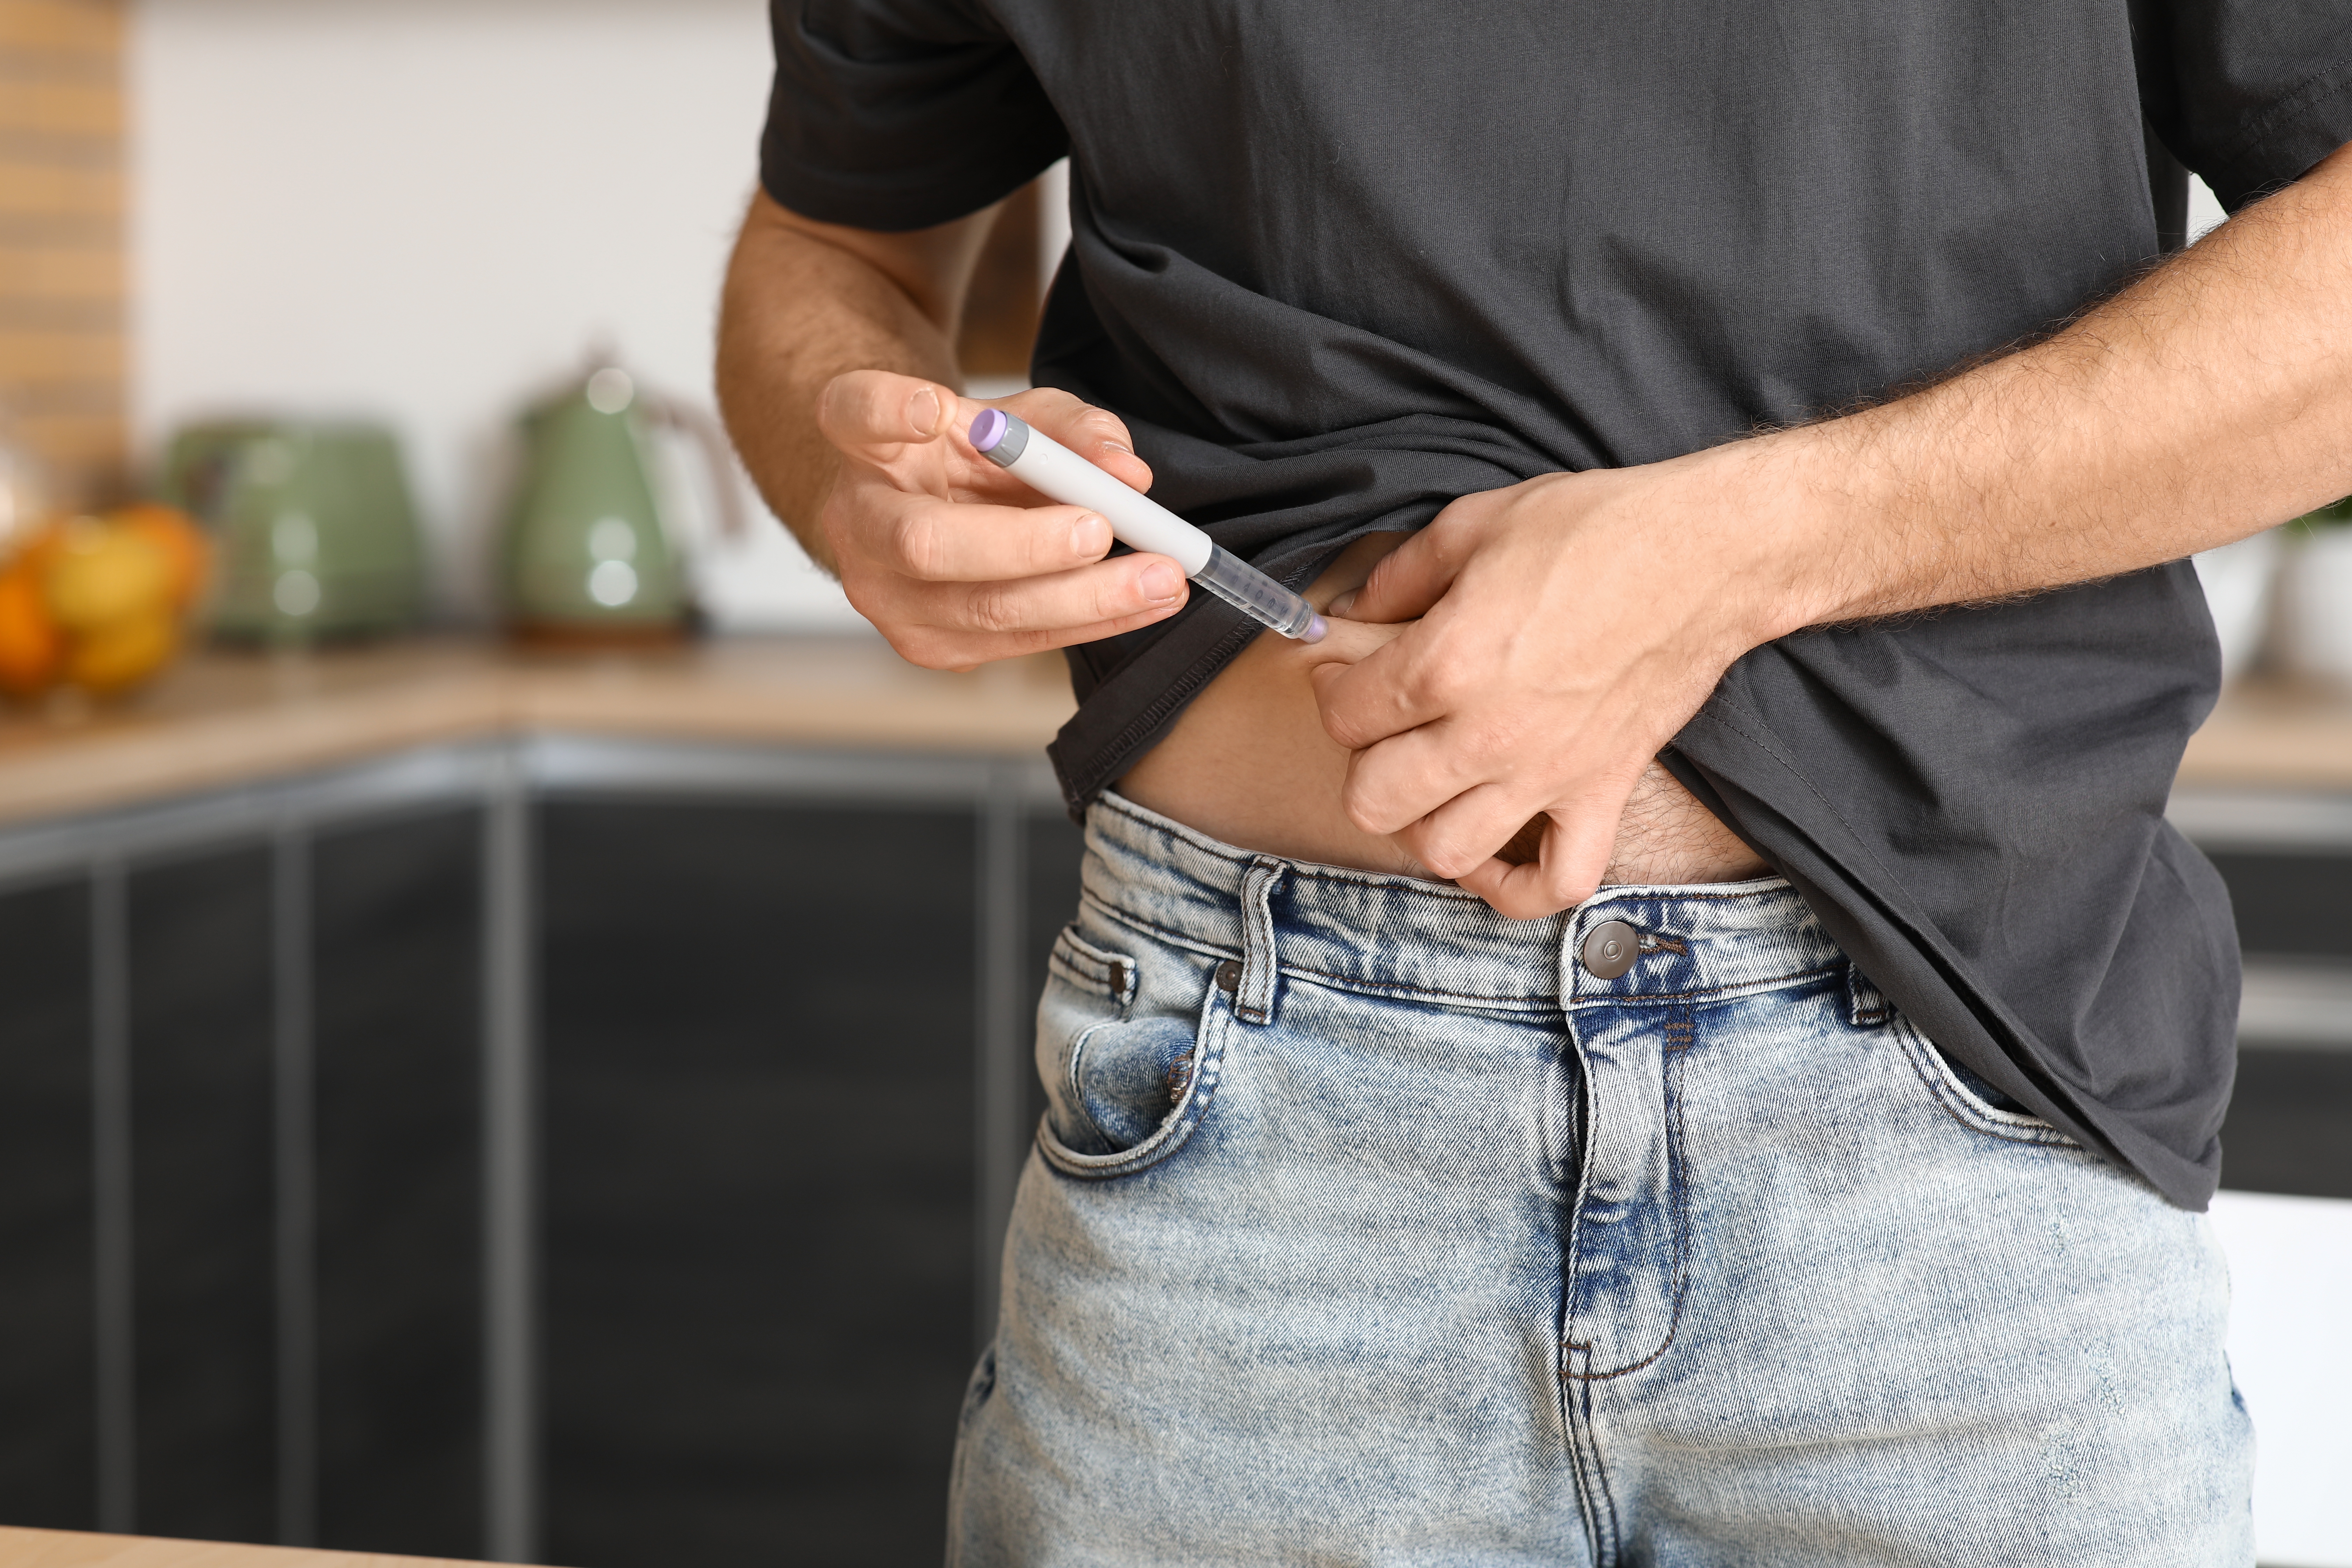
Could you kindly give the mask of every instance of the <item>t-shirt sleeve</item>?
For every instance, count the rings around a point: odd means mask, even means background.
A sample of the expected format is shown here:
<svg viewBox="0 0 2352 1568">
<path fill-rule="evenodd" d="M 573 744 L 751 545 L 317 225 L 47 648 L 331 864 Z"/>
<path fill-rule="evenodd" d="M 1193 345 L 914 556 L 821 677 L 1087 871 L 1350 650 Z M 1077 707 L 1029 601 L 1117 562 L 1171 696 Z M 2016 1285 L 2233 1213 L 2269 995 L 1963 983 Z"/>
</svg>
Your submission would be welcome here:
<svg viewBox="0 0 2352 1568">
<path fill-rule="evenodd" d="M 2352 138 L 2352 7 L 2341 0 L 2133 0 L 2132 14 L 2143 108 L 2152 129 L 2177 158 L 2204 179 L 2232 213 L 2267 190 L 2294 179 Z"/>
<path fill-rule="evenodd" d="M 898 233 L 943 223 L 985 207 L 1027 182 L 1067 152 L 1067 132 L 1023 55 L 976 0 L 771 0 L 776 72 L 761 152 L 761 185 L 779 205 L 813 220 Z"/>
</svg>

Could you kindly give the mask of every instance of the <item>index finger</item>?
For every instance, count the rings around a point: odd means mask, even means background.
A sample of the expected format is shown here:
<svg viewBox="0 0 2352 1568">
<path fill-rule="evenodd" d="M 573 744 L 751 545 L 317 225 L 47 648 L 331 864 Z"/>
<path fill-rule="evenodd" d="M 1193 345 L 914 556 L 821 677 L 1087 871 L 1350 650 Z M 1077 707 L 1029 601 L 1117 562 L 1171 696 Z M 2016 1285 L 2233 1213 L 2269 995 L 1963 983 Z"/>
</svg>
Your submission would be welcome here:
<svg viewBox="0 0 2352 1568">
<path fill-rule="evenodd" d="M 1446 693 L 1426 677 L 1422 646 L 1433 635 L 1426 620 L 1412 624 L 1352 665 L 1323 664 L 1309 672 L 1324 729 L 1334 742 L 1355 752 L 1443 717 L 1451 708 Z"/>
<path fill-rule="evenodd" d="M 851 549 L 895 574 L 925 581 L 978 583 L 1023 578 L 1064 571 L 1102 559 L 1113 541 L 1107 523 L 1097 515 L 1077 507 L 1056 505 L 1033 508 L 944 500 L 933 496 L 891 491 L 877 498 L 876 525 L 855 537 Z"/>
<path fill-rule="evenodd" d="M 1131 435 L 1124 422 L 1111 411 L 1087 403 L 1069 393 L 1056 388 L 1032 388 L 1002 400 L 1007 410 L 1019 416 L 1028 425 L 1141 492 L 1150 490 L 1153 477 L 1150 468 L 1134 453 Z M 981 405 L 969 404 L 965 411 L 968 416 Z"/>
<path fill-rule="evenodd" d="M 1447 548 L 1452 531 L 1444 527 L 1446 519 L 1442 516 L 1407 539 L 1375 563 L 1363 585 L 1333 608 L 1356 620 L 1381 623 L 1406 622 L 1427 615 L 1451 585 L 1462 564 Z"/>
</svg>

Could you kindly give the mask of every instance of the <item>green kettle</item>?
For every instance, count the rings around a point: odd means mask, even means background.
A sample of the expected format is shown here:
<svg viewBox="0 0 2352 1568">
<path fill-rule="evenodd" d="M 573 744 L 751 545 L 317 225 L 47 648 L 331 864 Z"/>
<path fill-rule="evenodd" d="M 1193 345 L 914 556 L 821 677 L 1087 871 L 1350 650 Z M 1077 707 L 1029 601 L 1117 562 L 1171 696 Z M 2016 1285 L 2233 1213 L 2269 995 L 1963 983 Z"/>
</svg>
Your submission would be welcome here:
<svg viewBox="0 0 2352 1568">
<path fill-rule="evenodd" d="M 394 632 L 417 619 L 424 602 L 425 552 L 396 439 L 390 431 L 372 425 L 278 420 L 204 423 L 179 430 L 167 450 L 162 486 L 165 500 L 195 516 L 216 535 L 218 552 L 217 585 L 209 617 L 214 631 L 228 638 L 289 644 Z"/>
<path fill-rule="evenodd" d="M 523 464 L 503 530 L 499 574 L 505 610 L 513 632 L 528 639 L 569 642 L 666 641 L 681 636 L 695 615 L 688 566 L 674 532 L 665 525 L 648 460 L 648 440 L 654 430 L 676 429 L 698 441 L 709 463 L 717 513 L 726 532 L 740 532 L 741 524 L 723 435 L 706 415 L 641 393 L 626 372 L 608 365 L 522 416 Z"/>
</svg>

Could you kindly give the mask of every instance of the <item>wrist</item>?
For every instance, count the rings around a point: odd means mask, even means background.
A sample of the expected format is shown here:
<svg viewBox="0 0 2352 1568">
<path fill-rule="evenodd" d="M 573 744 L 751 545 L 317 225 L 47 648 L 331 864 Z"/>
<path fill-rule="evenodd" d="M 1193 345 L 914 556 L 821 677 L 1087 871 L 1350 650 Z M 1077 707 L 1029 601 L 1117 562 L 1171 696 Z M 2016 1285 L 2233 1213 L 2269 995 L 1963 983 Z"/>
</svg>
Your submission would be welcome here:
<svg viewBox="0 0 2352 1568">
<path fill-rule="evenodd" d="M 1832 466 L 1815 426 L 1738 441 L 1692 455 L 1706 477 L 1701 491 L 1710 498 L 1701 559 L 1713 562 L 1742 652 L 1819 624 L 1852 617 L 1863 558 L 1855 520 L 1866 510 L 1844 472 Z"/>
</svg>

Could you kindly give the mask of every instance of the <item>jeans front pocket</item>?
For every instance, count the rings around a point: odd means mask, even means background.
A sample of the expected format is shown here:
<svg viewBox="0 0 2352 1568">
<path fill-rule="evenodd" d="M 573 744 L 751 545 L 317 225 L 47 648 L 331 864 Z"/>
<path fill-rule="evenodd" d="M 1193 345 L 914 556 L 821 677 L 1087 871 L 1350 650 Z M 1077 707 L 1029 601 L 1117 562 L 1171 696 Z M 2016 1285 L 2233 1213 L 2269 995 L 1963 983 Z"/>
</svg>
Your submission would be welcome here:
<svg viewBox="0 0 2352 1568">
<path fill-rule="evenodd" d="M 1205 1008 L 1195 994 L 1154 994 L 1165 986 L 1146 985 L 1137 960 L 1091 944 L 1067 928 L 1055 944 L 1038 1014 L 1036 1061 L 1048 1104 L 1037 1139 L 1045 1160 L 1066 1173 L 1095 1179 L 1130 1174 L 1165 1159 L 1188 1138 L 1213 1097 L 1222 1057 L 1223 1030 L 1212 1027 L 1223 994 L 1209 984 Z"/>
<path fill-rule="evenodd" d="M 1898 1013 L 1891 1019 L 1895 1037 L 1931 1098 L 1956 1121 L 1976 1131 L 2011 1142 L 2079 1149 L 2077 1141 L 2048 1121 L 2020 1108 L 1994 1104 L 1987 1096 L 1992 1087 L 1931 1042 L 1907 1017 Z"/>
</svg>

